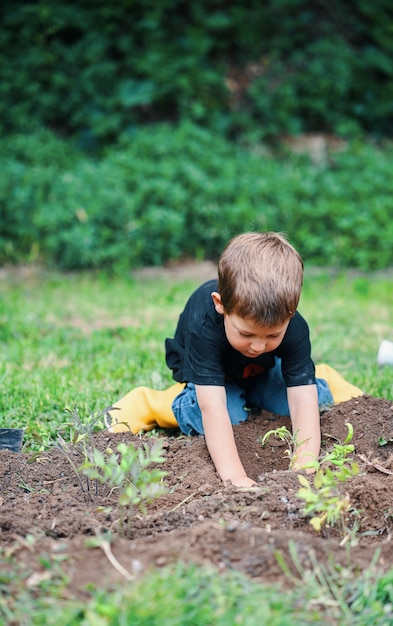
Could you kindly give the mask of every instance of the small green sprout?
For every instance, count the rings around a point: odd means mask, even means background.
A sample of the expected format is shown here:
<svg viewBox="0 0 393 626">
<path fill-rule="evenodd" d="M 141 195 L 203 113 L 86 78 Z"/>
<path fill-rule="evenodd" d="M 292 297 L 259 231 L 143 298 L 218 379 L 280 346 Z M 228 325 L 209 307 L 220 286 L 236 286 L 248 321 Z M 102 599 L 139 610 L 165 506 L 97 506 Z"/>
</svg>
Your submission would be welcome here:
<svg viewBox="0 0 393 626">
<path fill-rule="evenodd" d="M 297 440 L 297 431 L 293 434 L 285 427 L 287 426 L 283 426 L 276 429 L 271 430 L 265 433 L 265 434 L 260 440 L 262 447 L 266 445 L 267 441 L 273 436 L 278 437 L 282 441 L 283 441 L 287 444 L 287 448 L 284 453 L 289 459 L 289 465 L 291 469 L 295 463 L 296 457 L 296 450 L 300 445 Z"/>
<path fill-rule="evenodd" d="M 326 454 L 323 459 L 325 463 L 329 462 L 336 466 L 342 466 L 348 461 L 349 457 L 348 455 L 355 451 L 354 445 L 350 443 L 353 437 L 353 425 L 347 422 L 346 424 L 348 431 L 347 436 L 343 442 L 334 443 L 332 451 Z M 334 438 L 330 435 L 326 435 L 332 439 Z"/>
<path fill-rule="evenodd" d="M 347 532 L 346 517 L 350 508 L 350 501 L 348 495 L 342 495 L 338 486 L 339 483 L 344 483 L 359 473 L 359 468 L 349 455 L 354 451 L 354 447 L 350 442 L 353 436 L 353 426 L 347 422 L 348 434 L 343 443 L 334 444 L 332 450 L 313 463 L 315 474 L 313 478 L 313 485 L 303 474 L 297 475 L 301 486 L 296 495 L 306 502 L 303 511 L 306 516 L 311 516 L 310 523 L 316 531 L 320 532 L 324 524 L 333 526 L 340 520 L 343 530 Z"/>
<path fill-rule="evenodd" d="M 390 444 L 388 443 L 393 443 L 393 437 L 386 439 L 385 437 L 381 436 L 378 440 L 378 445 L 382 447 L 383 446 Z"/>
</svg>

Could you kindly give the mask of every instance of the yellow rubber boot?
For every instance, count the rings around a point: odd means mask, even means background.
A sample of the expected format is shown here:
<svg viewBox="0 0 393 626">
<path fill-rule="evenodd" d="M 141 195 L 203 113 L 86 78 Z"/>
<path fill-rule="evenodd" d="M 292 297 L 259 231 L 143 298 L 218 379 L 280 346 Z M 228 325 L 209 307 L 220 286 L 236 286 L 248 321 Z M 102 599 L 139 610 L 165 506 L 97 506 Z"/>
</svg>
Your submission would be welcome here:
<svg viewBox="0 0 393 626">
<path fill-rule="evenodd" d="M 335 370 L 330 366 L 326 364 L 318 364 L 316 367 L 316 377 L 327 381 L 333 397 L 334 403 L 337 404 L 356 397 L 363 395 L 363 392 L 357 387 L 347 381 Z"/>
<path fill-rule="evenodd" d="M 153 389 L 146 387 L 137 387 L 128 393 L 113 405 L 112 410 L 107 411 L 113 421 L 109 429 L 112 432 L 125 432 L 130 431 L 135 434 L 142 430 L 146 431 L 152 429 L 156 426 L 164 428 L 176 428 L 178 425 L 172 410 L 172 404 L 174 399 L 185 387 L 185 383 L 177 383 L 167 389 L 162 391 Z"/>
</svg>

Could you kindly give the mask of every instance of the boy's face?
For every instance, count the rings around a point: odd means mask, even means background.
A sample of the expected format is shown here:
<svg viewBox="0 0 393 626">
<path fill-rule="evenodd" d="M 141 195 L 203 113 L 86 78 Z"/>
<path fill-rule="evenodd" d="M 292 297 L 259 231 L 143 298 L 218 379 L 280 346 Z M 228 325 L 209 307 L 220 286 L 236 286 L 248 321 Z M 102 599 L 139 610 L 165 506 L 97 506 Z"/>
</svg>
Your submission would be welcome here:
<svg viewBox="0 0 393 626">
<path fill-rule="evenodd" d="M 226 314 L 222 306 L 220 298 L 214 298 L 219 294 L 212 294 L 215 307 L 218 313 L 224 315 L 224 326 L 227 339 L 233 348 L 248 358 L 255 358 L 264 353 L 270 352 L 277 348 L 281 343 L 285 335 L 290 319 L 275 326 L 262 326 L 252 320 L 242 318 L 234 314 Z"/>
</svg>

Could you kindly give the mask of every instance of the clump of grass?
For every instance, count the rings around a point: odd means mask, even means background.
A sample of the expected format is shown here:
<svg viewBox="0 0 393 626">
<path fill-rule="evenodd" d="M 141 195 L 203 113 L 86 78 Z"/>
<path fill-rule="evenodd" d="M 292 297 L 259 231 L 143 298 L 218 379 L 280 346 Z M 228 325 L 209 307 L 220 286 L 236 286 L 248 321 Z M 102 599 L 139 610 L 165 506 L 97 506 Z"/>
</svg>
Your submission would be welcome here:
<svg viewBox="0 0 393 626">
<path fill-rule="evenodd" d="M 46 562 L 46 575 L 32 585 L 26 584 L 29 575 L 12 567 L 11 558 L 0 554 L 0 590 L 2 597 L 0 608 L 0 623 L 22 626 L 40 626 L 45 623 L 60 626 L 82 626 L 86 625 L 113 626 L 128 624 L 135 626 L 205 626 L 209 624 L 217 626 L 268 624 L 272 626 L 317 626 L 329 623 L 345 626 L 386 626 L 393 622 L 393 570 L 379 575 L 372 562 L 365 571 L 359 572 L 332 564 L 322 564 L 314 561 L 312 570 L 305 570 L 302 566 L 293 544 L 291 544 L 291 555 L 296 574 L 277 553 L 278 559 L 291 584 L 285 591 L 277 585 L 262 585 L 237 572 L 218 574 L 215 568 L 189 565 L 180 562 L 149 573 L 133 582 L 129 581 L 95 591 L 90 589 L 90 595 L 83 600 L 68 597 L 67 578 L 61 570 L 61 564 L 40 555 L 36 556 Z"/>
</svg>

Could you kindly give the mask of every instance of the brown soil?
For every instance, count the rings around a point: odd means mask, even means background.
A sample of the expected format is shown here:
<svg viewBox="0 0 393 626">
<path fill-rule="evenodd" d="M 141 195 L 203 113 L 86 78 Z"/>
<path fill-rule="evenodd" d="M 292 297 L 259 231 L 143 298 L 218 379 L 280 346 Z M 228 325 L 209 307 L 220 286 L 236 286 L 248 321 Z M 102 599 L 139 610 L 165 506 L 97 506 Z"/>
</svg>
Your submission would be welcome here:
<svg viewBox="0 0 393 626">
<path fill-rule="evenodd" d="M 302 513 L 302 502 L 296 495 L 299 487 L 298 476 L 289 470 L 284 444 L 272 437 L 263 449 L 259 441 L 265 432 L 281 425 L 290 426 L 288 419 L 263 412 L 234 428 L 238 449 L 248 475 L 256 479 L 260 487 L 248 491 L 221 484 L 209 456 L 203 437 L 187 438 L 174 431 L 164 435 L 166 461 L 163 467 L 168 473 L 165 480 L 168 492 L 148 507 L 147 515 L 134 512 L 131 537 L 118 535 L 117 495 L 100 487 L 100 494 L 89 497 L 83 494 L 74 471 L 64 456 L 56 448 L 37 457 L 25 453 L 17 454 L 4 450 L 0 451 L 0 548 L 28 573 L 31 584 L 48 575 L 43 561 L 59 562 L 70 578 L 69 594 L 83 596 L 87 585 L 102 587 L 122 579 L 122 575 L 110 561 L 102 549 L 89 547 L 86 540 L 105 530 L 113 532 L 112 553 L 130 577 L 178 561 L 215 565 L 220 572 L 234 569 L 262 582 L 287 582 L 275 554 L 280 551 L 295 574 L 290 545 L 294 546 L 302 569 L 313 568 L 316 562 L 341 564 L 362 570 L 370 565 L 378 548 L 377 566 L 383 570 L 393 566 L 393 543 L 391 539 L 393 523 L 393 442 L 379 445 L 379 439 L 393 440 L 393 403 L 386 400 L 364 396 L 337 406 L 322 415 L 323 450 L 330 449 L 335 439 L 343 441 L 347 433 L 346 421 L 354 426 L 355 459 L 360 467 L 360 474 L 341 486 L 342 493 L 349 495 L 351 506 L 346 522 L 353 535 L 347 538 L 340 527 L 324 527 L 321 533 L 316 532 Z M 104 449 L 123 441 L 139 445 L 144 441 L 150 444 L 155 439 L 145 436 L 101 433 L 96 440 L 97 447 Z"/>
</svg>

